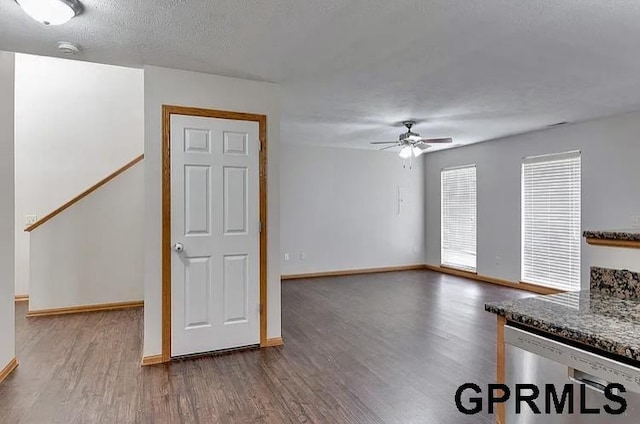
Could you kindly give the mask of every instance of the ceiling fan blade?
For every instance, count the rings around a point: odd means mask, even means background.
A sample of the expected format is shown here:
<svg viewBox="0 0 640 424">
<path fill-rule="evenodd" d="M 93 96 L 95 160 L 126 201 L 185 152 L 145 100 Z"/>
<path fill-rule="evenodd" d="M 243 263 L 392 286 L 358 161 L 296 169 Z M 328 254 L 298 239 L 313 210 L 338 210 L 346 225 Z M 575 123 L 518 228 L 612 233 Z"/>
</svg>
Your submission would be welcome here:
<svg viewBox="0 0 640 424">
<path fill-rule="evenodd" d="M 388 141 L 386 142 L 370 142 L 370 144 L 398 144 L 398 141 Z"/>
<path fill-rule="evenodd" d="M 416 147 L 419 149 L 424 151 L 430 148 L 431 148 L 431 146 L 427 144 L 420 142 L 421 143 L 416 143 L 415 146 Z"/>
<path fill-rule="evenodd" d="M 391 146 L 387 146 L 380 149 L 378 150 L 386 150 L 392 148 L 400 146 L 396 144 L 396 145 Z"/>
<path fill-rule="evenodd" d="M 419 142 L 431 144 L 444 143 L 452 143 L 452 138 L 434 138 L 430 139 L 423 139 Z"/>
</svg>

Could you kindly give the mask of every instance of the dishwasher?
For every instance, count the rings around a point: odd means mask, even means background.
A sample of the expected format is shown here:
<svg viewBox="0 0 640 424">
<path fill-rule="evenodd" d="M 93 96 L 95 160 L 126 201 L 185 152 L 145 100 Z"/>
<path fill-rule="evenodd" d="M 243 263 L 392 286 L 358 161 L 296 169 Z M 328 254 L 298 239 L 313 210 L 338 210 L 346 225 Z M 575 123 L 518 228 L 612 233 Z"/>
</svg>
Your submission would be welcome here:
<svg viewBox="0 0 640 424">
<path fill-rule="evenodd" d="M 521 411 L 517 415 L 515 397 L 513 393 L 506 403 L 506 424 L 572 424 L 576 423 L 628 424 L 640 424 L 640 369 L 627 360 L 602 354 L 596 351 L 548 337 L 508 323 L 505 327 L 505 332 L 506 384 L 513 392 L 517 384 L 535 384 L 540 390 L 540 395 L 535 402 L 542 413 L 536 415 L 527 404 L 521 403 Z M 550 405 L 550 414 L 546 414 L 546 397 L 545 388 L 546 384 L 553 384 L 559 398 L 566 384 L 573 384 L 573 413 L 569 413 L 568 400 L 561 414 L 557 413 L 554 404 Z M 610 383 L 618 383 L 624 386 L 626 393 L 613 392 L 625 399 L 627 403 L 626 411 L 619 415 L 610 415 L 604 409 L 604 405 L 609 405 L 615 409 L 620 409 L 620 403 L 613 402 L 605 396 L 604 389 Z M 581 406 L 592 410 L 599 409 L 599 414 L 581 414 Z"/>
</svg>

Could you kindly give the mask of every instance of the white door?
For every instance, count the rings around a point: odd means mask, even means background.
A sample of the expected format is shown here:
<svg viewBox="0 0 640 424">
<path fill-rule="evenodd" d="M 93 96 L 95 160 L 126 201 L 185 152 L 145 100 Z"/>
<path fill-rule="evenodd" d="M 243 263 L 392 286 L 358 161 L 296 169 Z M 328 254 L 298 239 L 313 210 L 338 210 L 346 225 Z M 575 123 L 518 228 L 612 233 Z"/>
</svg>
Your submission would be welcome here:
<svg viewBox="0 0 640 424">
<path fill-rule="evenodd" d="M 171 208 L 172 260 L 172 356 L 177 356 L 260 344 L 259 304 L 259 127 L 258 122 L 171 115 Z"/>
</svg>

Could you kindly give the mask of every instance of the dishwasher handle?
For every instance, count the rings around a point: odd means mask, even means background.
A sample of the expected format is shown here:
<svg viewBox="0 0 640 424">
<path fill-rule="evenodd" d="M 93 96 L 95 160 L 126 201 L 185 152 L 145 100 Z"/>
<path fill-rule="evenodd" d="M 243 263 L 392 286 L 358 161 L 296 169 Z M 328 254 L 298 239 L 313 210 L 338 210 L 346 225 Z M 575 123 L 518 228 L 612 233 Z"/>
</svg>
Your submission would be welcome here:
<svg viewBox="0 0 640 424">
<path fill-rule="evenodd" d="M 574 382 L 579 384 L 583 384 L 588 387 L 596 391 L 604 394 L 606 388 L 610 383 L 603 379 L 597 377 L 585 372 L 573 368 L 569 368 L 568 375 L 569 379 Z"/>
</svg>

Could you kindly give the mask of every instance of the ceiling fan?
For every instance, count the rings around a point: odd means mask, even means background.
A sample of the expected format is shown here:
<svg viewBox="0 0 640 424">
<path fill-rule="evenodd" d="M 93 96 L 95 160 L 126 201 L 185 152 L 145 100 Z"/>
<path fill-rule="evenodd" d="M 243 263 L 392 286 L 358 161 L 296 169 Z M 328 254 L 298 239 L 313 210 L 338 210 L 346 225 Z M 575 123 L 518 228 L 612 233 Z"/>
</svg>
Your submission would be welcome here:
<svg viewBox="0 0 640 424">
<path fill-rule="evenodd" d="M 400 134 L 398 141 L 378 142 L 370 142 L 375 145 L 388 144 L 393 144 L 385 147 L 379 150 L 385 150 L 397 147 L 402 147 L 398 155 L 403 159 L 408 159 L 419 156 L 432 146 L 428 144 L 433 144 L 452 143 L 452 138 L 437 138 L 427 139 L 423 138 L 417 133 L 411 131 L 412 127 L 417 123 L 414 121 L 404 121 L 403 125 L 407 128 L 407 132 Z"/>
</svg>

